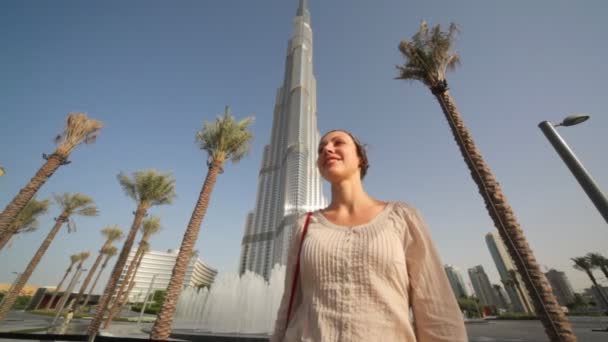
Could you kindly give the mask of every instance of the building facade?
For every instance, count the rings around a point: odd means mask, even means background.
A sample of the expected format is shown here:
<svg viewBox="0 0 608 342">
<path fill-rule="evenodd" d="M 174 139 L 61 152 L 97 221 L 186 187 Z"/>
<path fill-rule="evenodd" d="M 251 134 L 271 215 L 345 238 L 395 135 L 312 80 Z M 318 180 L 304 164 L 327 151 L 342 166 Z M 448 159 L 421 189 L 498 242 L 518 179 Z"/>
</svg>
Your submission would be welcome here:
<svg viewBox="0 0 608 342">
<path fill-rule="evenodd" d="M 504 287 L 507 293 L 511 303 L 513 312 L 523 312 L 534 313 L 534 307 L 531 299 L 524 287 L 522 278 L 517 271 L 513 261 L 508 253 L 504 243 L 497 232 L 491 232 L 485 235 L 486 243 L 496 267 Z"/>
<path fill-rule="evenodd" d="M 156 290 L 165 290 L 168 286 L 177 257 L 178 250 L 168 250 L 168 252 L 152 251 L 147 252 L 143 257 L 134 279 L 135 284 L 129 296 L 129 302 L 143 302 L 145 295 L 152 284 L 152 293 Z M 210 286 L 213 282 L 218 271 L 212 268 L 196 257 L 194 257 L 191 262 L 186 272 L 184 282 L 184 286 L 191 286 L 195 287 L 204 286 Z M 136 253 L 137 248 L 133 248 L 129 254 L 127 262 L 119 279 L 118 285 L 120 286 L 124 280 L 127 270 L 133 259 Z M 155 282 L 152 283 L 153 277 Z"/>
<path fill-rule="evenodd" d="M 457 298 L 462 297 L 468 297 L 469 295 L 463 278 L 459 269 L 451 265 L 443 265 L 447 276 L 454 293 Z"/>
<path fill-rule="evenodd" d="M 499 305 L 500 303 L 494 290 L 485 271 L 481 265 L 479 265 L 472 268 L 468 269 L 468 273 L 474 290 L 477 297 L 483 305 Z"/>
<path fill-rule="evenodd" d="M 247 215 L 244 234 L 241 245 L 239 272 L 251 271 L 268 278 L 273 265 L 286 263 L 288 246 L 291 240 L 297 219 L 301 214 L 326 206 L 326 201 L 323 195 L 320 175 L 316 166 L 317 150 L 320 135 L 317 127 L 316 80 L 313 71 L 313 38 L 308 7 L 306 0 L 300 0 L 293 26 L 293 33 L 288 44 L 283 83 L 276 94 L 270 143 L 264 147 L 262 163 L 258 178 L 257 196 L 254 210 Z"/>
<path fill-rule="evenodd" d="M 574 302 L 574 291 L 570 282 L 564 272 L 561 272 L 554 269 L 550 269 L 545 275 L 551 286 L 554 294 L 558 302 L 561 306 L 565 306 L 570 303 Z"/>
</svg>

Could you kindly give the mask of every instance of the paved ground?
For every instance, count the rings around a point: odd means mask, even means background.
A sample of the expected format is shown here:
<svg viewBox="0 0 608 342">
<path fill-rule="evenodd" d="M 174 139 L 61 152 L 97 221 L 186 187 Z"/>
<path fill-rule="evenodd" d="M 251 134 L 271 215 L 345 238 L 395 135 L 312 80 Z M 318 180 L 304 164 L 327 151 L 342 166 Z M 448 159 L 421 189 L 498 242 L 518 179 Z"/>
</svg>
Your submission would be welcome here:
<svg viewBox="0 0 608 342">
<path fill-rule="evenodd" d="M 470 342 L 545 342 L 549 341 L 540 322 L 536 321 L 488 321 L 483 323 L 476 323 L 466 324 Z M 593 332 L 592 328 L 608 328 L 608 317 L 599 318 L 591 317 L 571 317 L 570 320 L 574 330 L 580 342 L 603 342 L 608 341 L 608 332 Z M 0 323 L 0 331 L 10 331 L 48 326 L 54 317 L 35 315 L 22 312 L 11 312 L 5 321 Z M 143 338 L 147 338 L 148 334 L 142 331 L 142 329 L 150 331 L 151 323 L 145 323 L 138 327 L 136 323 L 124 322 L 114 322 L 108 331 L 102 333 L 117 336 Z M 89 320 L 74 319 L 70 325 L 68 333 L 83 333 L 88 325 Z M 0 339 L 1 342 L 10 341 Z"/>
</svg>

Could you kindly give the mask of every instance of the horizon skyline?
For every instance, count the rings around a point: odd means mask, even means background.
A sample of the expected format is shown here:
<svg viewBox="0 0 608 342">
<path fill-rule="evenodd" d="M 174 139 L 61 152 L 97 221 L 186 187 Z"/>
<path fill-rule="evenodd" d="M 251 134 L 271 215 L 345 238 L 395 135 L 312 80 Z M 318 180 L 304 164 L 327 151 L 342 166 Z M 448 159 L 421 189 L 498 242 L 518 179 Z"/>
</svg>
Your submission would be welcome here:
<svg viewBox="0 0 608 342">
<path fill-rule="evenodd" d="M 606 224 L 536 125 L 545 119 L 555 123 L 573 112 L 589 113 L 593 118 L 579 126 L 559 130 L 603 190 L 608 184 L 608 165 L 602 146 L 608 146 L 608 123 L 602 89 L 608 70 L 601 67 L 608 48 L 597 43 L 608 27 L 602 16 L 606 8 L 600 1 L 576 4 L 563 1 L 528 4 L 476 4 L 476 15 L 463 6 L 432 1 L 423 4 L 386 0 L 382 6 L 361 1 L 312 2 L 308 1 L 315 30 L 315 72 L 318 79 L 318 116 L 320 132 L 345 127 L 369 145 L 370 168 L 365 185 L 372 196 L 391 201 L 409 201 L 422 212 L 444 263 L 466 269 L 481 263 L 491 280 L 499 278 L 483 239 L 488 230 L 495 231 L 434 98 L 423 85 L 393 80 L 395 64 L 403 63 L 396 46 L 401 39 L 411 38 L 423 18 L 431 24 L 457 22 L 463 30 L 455 43 L 464 64 L 447 76 L 454 98 L 483 155 L 503 187 L 542 270 L 547 266 L 567 273 L 577 293 L 591 284 L 584 273 L 573 269 L 569 258 L 596 251 L 608 256 Z M 0 209 L 4 207 L 42 164 L 41 153 L 49 153 L 68 111 L 82 110 L 105 124 L 95 145 L 78 147 L 71 157 L 72 164 L 61 167 L 38 192 L 37 198 L 48 198 L 53 193 L 78 191 L 93 197 L 101 210 L 99 218 L 75 218 L 78 232 L 67 235 L 63 228 L 29 282 L 56 285 L 75 248 L 97 251 L 101 245 L 100 228 L 115 224 L 129 228 L 135 206 L 121 191 L 115 175 L 150 168 L 174 172 L 178 197 L 174 204 L 154 208 L 151 213 L 160 215 L 164 230 L 150 242 L 156 251 L 179 245 L 205 173 L 205 155 L 193 144 L 195 131 L 203 120 L 213 120 L 229 103 L 237 118 L 255 114 L 254 141 L 250 155 L 235 165 L 227 165 L 217 184 L 195 248 L 201 251 L 200 258 L 220 272 L 237 272 L 245 218 L 254 200 L 263 147 L 269 139 L 275 90 L 282 80 L 284 51 L 297 1 L 268 0 L 262 3 L 227 1 L 218 5 L 187 1 L 174 6 L 157 1 L 122 3 L 83 4 L 60 1 L 28 7 L 17 0 L 0 3 L 5 18 L 0 35 L 8 53 L 0 57 L 3 124 L 0 128 L 0 145 L 9 147 L 0 157 L 7 174 L 0 177 Z M 53 206 L 41 219 L 40 230 L 13 239 L 11 247 L 1 251 L 0 272 L 0 282 L 13 282 L 12 271 L 22 271 L 57 214 Z M 107 270 L 95 292 L 99 292 L 110 274 Z"/>
</svg>

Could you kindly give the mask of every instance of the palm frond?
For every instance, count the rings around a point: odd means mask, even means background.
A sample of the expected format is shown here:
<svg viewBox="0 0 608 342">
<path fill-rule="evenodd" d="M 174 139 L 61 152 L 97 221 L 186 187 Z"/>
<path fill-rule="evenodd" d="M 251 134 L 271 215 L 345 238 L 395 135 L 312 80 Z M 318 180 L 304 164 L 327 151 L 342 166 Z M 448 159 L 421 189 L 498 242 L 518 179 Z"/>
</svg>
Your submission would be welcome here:
<svg viewBox="0 0 608 342">
<path fill-rule="evenodd" d="M 86 144 L 94 142 L 98 132 L 103 126 L 103 122 L 89 118 L 83 113 L 72 112 L 67 115 L 66 125 L 64 132 L 56 137 L 55 142 L 59 144 L 62 149 L 69 153 L 75 146 L 82 143 Z"/>
<path fill-rule="evenodd" d="M 55 200 L 58 205 L 62 208 L 62 212 L 67 213 L 69 217 L 70 215 L 75 214 L 85 216 L 95 216 L 99 213 L 97 208 L 94 203 L 93 199 L 86 195 L 79 193 L 65 193 L 58 195 L 54 195 Z"/>
<path fill-rule="evenodd" d="M 88 251 L 83 252 L 79 253 L 80 258 L 79 261 L 84 262 L 84 260 L 85 260 L 92 254 Z"/>
<path fill-rule="evenodd" d="M 118 174 L 118 179 L 126 194 L 135 200 L 139 203 L 147 203 L 150 205 L 155 205 L 170 204 L 176 196 L 175 191 L 175 180 L 171 173 L 161 173 L 152 169 L 134 172 L 131 177 L 123 173 Z"/>
<path fill-rule="evenodd" d="M 79 254 L 72 254 L 74 255 L 70 255 L 70 257 L 71 263 L 75 263 L 79 261 L 81 257 L 81 255 Z"/>
<path fill-rule="evenodd" d="M 151 216 L 148 218 L 144 219 L 141 226 L 141 230 L 145 237 L 156 233 L 160 231 L 162 228 L 160 221 L 160 217 L 156 216 Z"/>
<path fill-rule="evenodd" d="M 104 254 L 112 256 L 116 255 L 118 252 L 118 251 L 117 247 L 113 246 L 111 246 L 104 250 Z"/>
<path fill-rule="evenodd" d="M 247 117 L 237 122 L 234 117 L 230 114 L 230 107 L 227 105 L 224 115 L 217 118 L 215 122 L 204 122 L 202 130 L 198 131 L 195 138 L 199 145 L 200 149 L 206 151 L 211 159 L 222 162 L 229 160 L 236 163 L 248 154 L 253 136 L 249 128 L 254 121 L 254 117 Z"/>
<path fill-rule="evenodd" d="M 584 271 L 588 271 L 591 270 L 592 266 L 588 258 L 586 257 L 574 257 L 576 258 L 571 258 L 571 259 L 574 263 L 573 267 L 578 270 Z"/>
<path fill-rule="evenodd" d="M 113 225 L 115 226 L 108 226 L 102 229 L 101 231 L 107 241 L 111 242 L 122 239 L 124 235 L 122 229 L 117 225 Z"/>
<path fill-rule="evenodd" d="M 460 31 L 454 22 L 450 24 L 447 32 L 442 31 L 440 24 L 430 28 L 426 22 L 422 21 L 418 32 L 412 36 L 411 40 L 404 40 L 400 42 L 398 48 L 405 60 L 405 64 L 398 68 L 400 74 L 396 78 L 400 79 L 415 80 L 421 81 L 429 87 L 444 81 L 446 72 L 453 70 L 460 64 L 460 57 L 453 49 L 456 34 Z"/>
<path fill-rule="evenodd" d="M 51 203 L 51 200 L 45 199 L 40 201 L 33 198 L 26 205 L 18 214 L 15 219 L 11 223 L 11 230 L 16 229 L 15 234 L 21 233 L 32 232 L 38 228 L 38 222 L 37 218 L 41 215 L 45 214 L 48 210 Z"/>
</svg>

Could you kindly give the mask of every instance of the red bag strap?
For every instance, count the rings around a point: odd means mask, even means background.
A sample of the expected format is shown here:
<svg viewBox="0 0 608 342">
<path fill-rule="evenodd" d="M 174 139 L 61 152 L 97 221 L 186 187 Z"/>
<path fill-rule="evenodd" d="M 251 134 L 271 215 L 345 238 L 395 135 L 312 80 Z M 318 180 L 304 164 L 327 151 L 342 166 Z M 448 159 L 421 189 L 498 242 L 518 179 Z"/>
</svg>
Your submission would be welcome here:
<svg viewBox="0 0 608 342">
<path fill-rule="evenodd" d="M 306 218 L 299 246 L 297 257 L 297 261 L 293 279 L 292 280 L 292 284 L 289 304 L 287 314 L 287 319 L 285 325 L 286 330 L 290 319 L 293 302 L 295 297 L 295 293 L 297 285 L 297 281 L 299 277 L 300 265 L 300 259 L 301 251 L 304 239 L 306 235 L 312 213 L 313 212 L 308 212 Z"/>
</svg>

